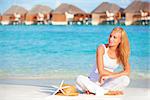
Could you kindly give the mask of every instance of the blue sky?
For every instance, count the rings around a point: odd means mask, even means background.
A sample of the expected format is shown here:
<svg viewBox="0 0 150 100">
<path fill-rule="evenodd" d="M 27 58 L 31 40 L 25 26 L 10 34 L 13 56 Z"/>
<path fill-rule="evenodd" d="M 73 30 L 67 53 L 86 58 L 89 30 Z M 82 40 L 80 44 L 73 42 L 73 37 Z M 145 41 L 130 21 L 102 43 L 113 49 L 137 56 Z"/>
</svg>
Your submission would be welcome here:
<svg viewBox="0 0 150 100">
<path fill-rule="evenodd" d="M 52 8 L 52 9 L 56 9 L 54 8 L 58 7 L 59 4 L 63 3 L 67 3 L 72 4 L 82 9 L 87 12 L 91 12 L 94 9 L 100 4 L 103 2 L 108 2 L 115 3 L 121 7 L 124 8 L 128 6 L 132 1 L 135 1 L 133 0 L 0 0 L 0 12 L 1 14 L 5 12 L 7 9 L 13 5 L 19 5 L 27 9 L 28 10 L 29 10 L 34 6 L 38 4 L 46 5 Z M 149 1 L 147 0 L 142 0 L 145 1 Z"/>
</svg>

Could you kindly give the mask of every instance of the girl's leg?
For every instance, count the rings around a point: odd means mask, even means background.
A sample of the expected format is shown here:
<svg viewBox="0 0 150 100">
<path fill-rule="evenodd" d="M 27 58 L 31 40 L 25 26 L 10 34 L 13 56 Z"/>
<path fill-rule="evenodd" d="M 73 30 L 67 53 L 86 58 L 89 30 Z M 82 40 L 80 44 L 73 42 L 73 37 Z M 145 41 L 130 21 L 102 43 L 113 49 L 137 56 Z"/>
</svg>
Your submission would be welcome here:
<svg viewBox="0 0 150 100">
<path fill-rule="evenodd" d="M 95 87 L 93 86 L 97 85 L 88 79 L 90 78 L 80 75 L 79 75 L 76 80 L 76 83 L 77 89 L 81 90 L 83 92 L 87 91 L 88 89 L 89 91 L 94 93 L 95 91 Z"/>
<path fill-rule="evenodd" d="M 106 80 L 104 84 L 101 86 L 105 89 L 115 91 L 116 90 L 120 91 L 124 89 L 125 87 L 129 85 L 130 81 L 129 77 L 127 76 L 122 76 L 112 79 L 110 79 Z"/>
<path fill-rule="evenodd" d="M 104 95 L 104 91 L 105 93 L 104 89 L 97 84 L 93 82 L 87 77 L 81 75 L 77 77 L 76 84 L 77 89 L 83 92 L 88 91 L 93 92 L 91 93 L 96 93 L 96 95 Z"/>
</svg>

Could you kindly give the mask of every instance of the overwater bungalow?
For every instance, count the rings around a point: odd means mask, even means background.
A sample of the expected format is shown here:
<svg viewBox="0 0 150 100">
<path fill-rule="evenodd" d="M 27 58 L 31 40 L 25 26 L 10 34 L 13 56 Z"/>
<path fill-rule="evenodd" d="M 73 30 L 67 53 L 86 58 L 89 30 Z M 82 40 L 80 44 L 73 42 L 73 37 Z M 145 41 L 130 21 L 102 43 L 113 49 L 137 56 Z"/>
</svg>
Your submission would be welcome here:
<svg viewBox="0 0 150 100">
<path fill-rule="evenodd" d="M 91 12 L 92 16 L 92 25 L 97 25 L 105 22 L 109 22 L 110 24 L 110 22 L 114 24 L 116 24 L 121 18 L 121 13 L 123 9 L 121 8 L 117 5 L 113 3 L 104 2 L 97 7 Z"/>
<path fill-rule="evenodd" d="M 26 18 L 25 24 L 27 25 L 36 24 L 49 24 L 51 19 L 51 15 L 52 9 L 50 7 L 43 5 L 37 5 L 34 7 L 27 13 Z"/>
<path fill-rule="evenodd" d="M 84 24 L 88 25 L 91 24 L 91 14 L 87 13 L 84 13 L 80 14 L 75 14 L 74 16 L 73 23 L 78 24 Z"/>
<path fill-rule="evenodd" d="M 85 24 L 84 23 L 88 24 L 90 16 L 90 14 L 88 14 L 84 11 L 75 6 L 70 4 L 63 3 L 55 9 L 52 14 L 52 24 L 55 25 L 62 25 L 73 24 L 77 23 L 75 24 L 83 24 L 81 23 Z"/>
<path fill-rule="evenodd" d="M 127 25 L 129 25 L 138 23 L 139 24 L 138 22 L 143 23 L 143 21 L 145 25 L 146 24 L 150 21 L 150 2 L 140 1 L 134 1 L 125 9 L 124 13 L 125 11 L 125 18 L 126 16 L 125 23 Z"/>
<path fill-rule="evenodd" d="M 0 13 L 0 22 L 1 24 L 2 15 Z"/>
<path fill-rule="evenodd" d="M 15 5 L 11 6 L 7 11 L 6 9 L 6 13 L 5 11 L 3 15 L 2 14 L 1 23 L 2 25 L 15 24 L 20 24 L 24 22 L 26 13 L 28 12 L 25 8 Z"/>
</svg>

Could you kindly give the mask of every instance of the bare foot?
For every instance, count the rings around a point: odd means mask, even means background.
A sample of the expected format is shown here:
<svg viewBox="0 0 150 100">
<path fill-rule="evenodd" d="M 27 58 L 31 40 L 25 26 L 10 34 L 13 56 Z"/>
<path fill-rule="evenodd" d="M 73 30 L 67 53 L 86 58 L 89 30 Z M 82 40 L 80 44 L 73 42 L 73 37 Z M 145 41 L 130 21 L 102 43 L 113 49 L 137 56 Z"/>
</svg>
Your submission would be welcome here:
<svg viewBox="0 0 150 100">
<path fill-rule="evenodd" d="M 86 92 L 85 90 L 85 94 L 91 95 L 95 95 L 95 93 L 93 93 L 87 90 Z"/>
<path fill-rule="evenodd" d="M 104 95 L 123 95 L 123 92 L 121 91 L 109 91 Z"/>
</svg>

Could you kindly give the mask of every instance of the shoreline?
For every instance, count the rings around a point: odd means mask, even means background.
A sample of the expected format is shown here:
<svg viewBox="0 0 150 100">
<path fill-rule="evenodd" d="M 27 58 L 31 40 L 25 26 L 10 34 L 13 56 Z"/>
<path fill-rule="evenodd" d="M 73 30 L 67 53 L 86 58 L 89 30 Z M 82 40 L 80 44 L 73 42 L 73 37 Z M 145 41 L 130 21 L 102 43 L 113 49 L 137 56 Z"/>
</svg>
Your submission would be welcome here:
<svg viewBox="0 0 150 100">
<path fill-rule="evenodd" d="M 58 72 L 54 74 L 54 73 L 47 74 L 33 75 L 32 74 L 30 75 L 31 74 L 25 75 L 16 75 L 18 74 L 14 75 L 4 73 L 3 75 L 3 71 L 1 74 L 0 72 L 0 80 L 3 79 L 42 79 L 40 80 L 45 79 L 51 79 L 49 80 L 54 79 L 74 79 L 79 75 L 82 73 L 83 74 L 81 75 L 88 76 L 90 72 L 91 71 L 85 72 L 84 71 L 82 72 L 83 71 L 79 72 L 73 73 L 69 72 L 65 73 L 65 72 L 62 73 Z M 149 74 L 150 72 L 148 71 L 144 71 L 144 70 L 142 71 L 132 71 L 130 77 L 131 79 L 135 79 L 138 80 L 142 78 L 143 79 L 149 80 L 150 78 L 150 74 Z"/>
<path fill-rule="evenodd" d="M 17 85 L 27 85 L 31 86 L 29 85 L 34 86 L 48 86 L 58 84 L 58 86 L 63 79 L 64 81 L 64 83 L 70 84 L 74 85 L 76 80 L 76 78 L 72 78 L 66 79 L 68 78 L 64 79 L 63 78 L 53 79 L 9 79 L 5 78 L 7 79 L 0 79 L 0 84 L 4 84 Z M 133 88 L 150 88 L 150 79 L 145 79 L 141 78 L 139 79 L 135 79 L 131 78 L 130 83 L 128 87 Z"/>
</svg>

